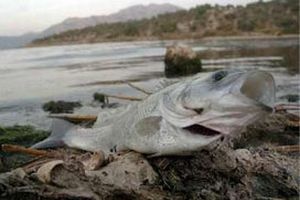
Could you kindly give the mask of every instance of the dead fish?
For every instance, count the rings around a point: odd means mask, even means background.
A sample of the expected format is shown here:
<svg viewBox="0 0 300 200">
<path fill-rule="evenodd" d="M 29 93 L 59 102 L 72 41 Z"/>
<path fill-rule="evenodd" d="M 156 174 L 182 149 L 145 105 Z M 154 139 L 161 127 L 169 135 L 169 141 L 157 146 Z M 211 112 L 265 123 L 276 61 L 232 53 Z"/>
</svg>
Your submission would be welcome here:
<svg viewBox="0 0 300 200">
<path fill-rule="evenodd" d="M 53 128 L 51 136 L 45 140 L 34 145 L 33 148 L 44 148 L 62 146 L 64 145 L 89 151 L 98 151 L 102 150 L 106 154 L 113 152 L 125 150 L 132 150 L 153 156 L 170 155 L 186 155 L 198 150 L 226 135 L 235 133 L 247 125 L 273 111 L 275 96 L 275 83 L 272 75 L 263 71 L 245 71 L 230 69 L 215 72 L 204 77 L 200 74 L 188 79 L 169 86 L 151 95 L 146 99 L 138 103 L 128 105 L 125 109 L 120 110 L 105 118 L 104 113 L 100 113 L 96 122 L 92 128 L 83 128 L 72 124 L 62 120 L 55 120 L 53 124 Z"/>
</svg>

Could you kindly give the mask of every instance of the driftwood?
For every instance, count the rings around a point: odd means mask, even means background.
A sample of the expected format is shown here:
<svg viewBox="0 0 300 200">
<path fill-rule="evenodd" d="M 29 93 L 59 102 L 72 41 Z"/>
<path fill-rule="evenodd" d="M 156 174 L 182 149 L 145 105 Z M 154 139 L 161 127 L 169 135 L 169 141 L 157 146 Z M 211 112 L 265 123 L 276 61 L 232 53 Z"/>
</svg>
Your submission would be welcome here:
<svg viewBox="0 0 300 200">
<path fill-rule="evenodd" d="M 56 118 L 61 119 L 74 123 L 80 123 L 91 122 L 95 122 L 97 120 L 97 116 L 95 115 L 85 115 L 69 114 L 52 114 L 48 116 L 48 117 L 52 118 Z"/>
<path fill-rule="evenodd" d="M 51 161 L 54 159 L 58 159 L 66 161 L 73 160 L 75 160 L 83 164 L 85 170 L 93 170 L 98 169 L 103 165 L 105 164 L 105 159 L 104 154 L 102 151 L 90 153 L 91 152 L 84 154 L 72 154 L 62 151 L 53 150 L 49 151 L 45 150 L 41 150 L 30 148 L 23 147 L 23 146 L 7 144 L 3 144 L 2 146 L 1 144 L 1 149 L 3 152 L 20 154 L 24 154 L 40 158 L 47 161 L 47 160 Z M 33 162 L 28 163 L 31 168 L 33 166 L 35 162 L 40 163 L 39 159 L 38 159 Z M 43 164 L 46 161 L 42 161 Z"/>
<path fill-rule="evenodd" d="M 287 145 L 285 146 L 278 146 L 273 148 L 275 151 L 280 152 L 287 153 L 296 152 L 300 152 L 300 145 Z"/>
<path fill-rule="evenodd" d="M 290 104 L 279 104 L 275 106 L 275 112 L 285 111 L 290 110 L 296 110 L 300 111 L 300 105 L 298 104 L 294 104 L 288 103 Z"/>
<path fill-rule="evenodd" d="M 1 150 L 4 152 L 15 153 L 19 153 L 26 154 L 37 157 L 41 156 L 46 157 L 55 157 L 58 156 L 51 152 L 43 150 L 39 150 L 30 148 L 26 148 L 22 146 L 16 145 L 6 144 L 2 144 L 1 146 Z"/>
</svg>

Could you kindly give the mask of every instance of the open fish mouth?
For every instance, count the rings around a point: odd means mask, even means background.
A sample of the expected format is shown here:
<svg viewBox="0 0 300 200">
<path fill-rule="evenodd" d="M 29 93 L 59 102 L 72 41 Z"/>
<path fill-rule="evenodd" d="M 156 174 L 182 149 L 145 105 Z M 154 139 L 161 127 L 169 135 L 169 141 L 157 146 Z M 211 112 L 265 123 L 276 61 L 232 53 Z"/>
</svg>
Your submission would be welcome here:
<svg viewBox="0 0 300 200">
<path fill-rule="evenodd" d="M 188 131 L 189 133 L 196 134 L 200 134 L 206 136 L 213 136 L 221 134 L 222 133 L 218 131 L 210 128 L 208 128 L 199 124 L 195 124 L 188 126 L 183 128 L 183 129 Z"/>
<path fill-rule="evenodd" d="M 232 107 L 232 105 L 225 109 L 229 114 L 225 113 L 214 117 L 212 116 L 209 123 L 205 122 L 200 122 L 188 125 L 188 126 L 182 128 L 193 134 L 198 134 L 206 136 L 214 136 L 220 134 L 227 134 L 231 132 L 234 128 L 233 127 L 237 125 L 246 125 L 254 121 L 248 117 L 249 121 L 240 119 L 249 112 L 256 110 L 257 114 L 252 115 L 259 115 L 258 113 L 268 113 L 273 111 L 275 100 L 275 82 L 272 75 L 269 73 L 261 71 L 254 71 L 252 72 L 247 72 L 242 75 L 233 82 L 229 92 L 234 98 L 238 99 L 242 102 L 241 105 L 237 105 Z M 230 125 L 225 122 L 227 120 L 231 118 L 234 119 L 230 122 L 236 121 Z M 222 127 L 222 123 L 224 123 L 224 127 Z M 215 126 L 211 125 L 215 123 Z M 224 122 L 220 121 L 223 120 Z"/>
</svg>

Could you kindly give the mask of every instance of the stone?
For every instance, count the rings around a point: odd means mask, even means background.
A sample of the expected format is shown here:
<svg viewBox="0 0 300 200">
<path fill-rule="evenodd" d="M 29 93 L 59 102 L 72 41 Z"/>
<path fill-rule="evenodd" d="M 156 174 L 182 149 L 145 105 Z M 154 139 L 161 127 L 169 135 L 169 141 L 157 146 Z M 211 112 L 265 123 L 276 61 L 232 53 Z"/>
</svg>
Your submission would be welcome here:
<svg viewBox="0 0 300 200">
<path fill-rule="evenodd" d="M 157 177 L 156 173 L 148 162 L 141 154 L 134 152 L 130 152 L 122 156 L 118 156 L 115 160 L 104 167 L 96 171 L 86 171 L 86 175 L 92 177 L 96 177 L 100 178 L 103 183 L 106 184 L 116 185 L 117 187 L 130 190 L 131 189 L 137 189 L 146 183 L 150 184 L 154 183 Z"/>
<path fill-rule="evenodd" d="M 82 157 L 80 162 L 83 164 L 84 168 L 84 169 L 89 170 L 96 170 L 103 166 L 105 161 L 105 156 L 102 150 L 97 152 L 93 152 L 93 154 L 84 154 L 84 156 Z"/>
<path fill-rule="evenodd" d="M 200 72 L 201 72 L 202 69 L 201 60 L 197 55 L 192 49 L 192 48 L 185 46 L 171 46 L 167 48 L 164 61 L 165 65 L 165 75 L 168 77 L 172 77 L 188 75 L 194 74 Z"/>
</svg>

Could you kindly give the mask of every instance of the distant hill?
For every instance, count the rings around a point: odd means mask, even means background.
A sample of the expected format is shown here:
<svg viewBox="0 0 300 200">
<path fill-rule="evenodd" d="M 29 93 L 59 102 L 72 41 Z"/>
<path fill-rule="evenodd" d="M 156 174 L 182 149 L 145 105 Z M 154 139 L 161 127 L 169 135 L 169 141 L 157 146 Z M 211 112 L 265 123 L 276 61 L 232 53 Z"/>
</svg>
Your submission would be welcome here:
<svg viewBox="0 0 300 200">
<path fill-rule="evenodd" d="M 58 24 L 51 26 L 42 32 L 38 33 L 32 33 L 26 34 L 19 36 L 0 36 L 0 49 L 13 48 L 20 47 L 25 45 L 29 43 L 35 39 L 43 38 L 51 35 L 60 33 L 66 31 L 76 29 L 80 29 L 85 27 L 92 26 L 103 23 L 124 22 L 131 20 L 135 20 L 146 19 L 156 16 L 160 14 L 169 13 L 175 12 L 183 9 L 179 7 L 171 4 L 150 4 L 148 5 L 137 5 L 126 8 L 119 11 L 119 12 L 108 15 L 100 15 L 82 18 L 69 18 Z"/>
<path fill-rule="evenodd" d="M 104 23 L 80 29 L 68 31 L 41 39 L 36 40 L 30 45 L 54 45 L 80 43 L 91 43 L 107 41 L 141 40 L 162 39 L 186 39 L 199 38 L 207 36 L 226 36 L 249 35 L 266 35 L 295 34 L 299 34 L 299 0 L 274 0 L 265 2 L 261 1 L 243 6 L 216 6 L 206 5 L 198 6 L 187 11 L 181 10 L 174 13 L 163 14 L 149 19 L 138 20 L 126 22 L 118 22 L 109 24 Z"/>
<path fill-rule="evenodd" d="M 151 4 L 147 5 L 137 5 L 133 6 L 123 9 L 116 13 L 110 15 L 106 15 L 94 16 L 83 18 L 69 18 L 58 24 L 52 26 L 41 33 L 45 36 L 47 36 L 63 32 L 69 30 L 76 29 L 80 29 L 91 26 L 94 26 L 98 24 L 106 23 L 121 22 L 125 22 L 131 20 L 137 20 L 150 18 L 156 16 L 160 14 L 169 13 L 175 12 L 183 9 L 179 7 L 171 4 Z"/>
<path fill-rule="evenodd" d="M 19 47 L 23 46 L 33 41 L 33 40 L 38 38 L 39 34 L 29 33 L 30 34 L 25 34 L 21 36 L 0 36 L 0 49 L 7 49 Z"/>
</svg>

